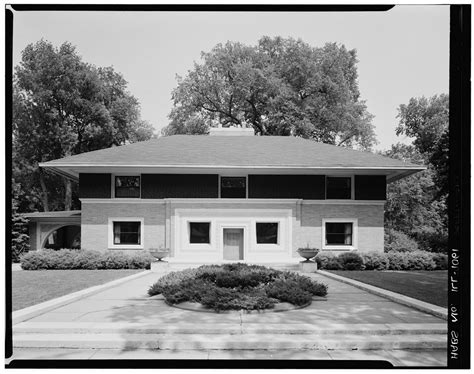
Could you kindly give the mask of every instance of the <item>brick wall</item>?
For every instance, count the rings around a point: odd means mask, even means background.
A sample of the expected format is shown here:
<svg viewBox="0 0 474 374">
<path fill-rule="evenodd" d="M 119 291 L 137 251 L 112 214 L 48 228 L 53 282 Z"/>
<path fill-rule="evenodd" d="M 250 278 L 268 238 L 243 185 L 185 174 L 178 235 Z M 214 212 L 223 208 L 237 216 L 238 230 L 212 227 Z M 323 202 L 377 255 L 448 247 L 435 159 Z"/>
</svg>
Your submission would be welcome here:
<svg viewBox="0 0 474 374">
<path fill-rule="evenodd" d="M 293 235 L 294 248 L 309 246 L 313 246 L 322 249 L 322 220 L 326 218 L 358 218 L 358 245 L 357 250 L 362 252 L 373 251 L 378 251 L 383 252 L 383 244 L 384 232 L 383 228 L 384 218 L 384 205 L 373 205 L 319 204 L 313 204 L 303 203 L 301 209 L 301 223 L 294 226 Z"/>
<path fill-rule="evenodd" d="M 269 212 L 273 209 L 291 209 L 292 235 L 292 257 L 298 258 L 297 248 L 309 245 L 322 249 L 322 219 L 327 218 L 358 218 L 358 251 L 383 251 L 383 205 L 379 204 L 314 204 L 306 201 L 300 202 L 291 201 L 278 203 L 255 202 L 249 201 L 244 203 L 232 202 L 219 202 L 175 201 L 171 200 L 168 204 L 169 209 L 163 199 L 152 203 L 148 202 L 124 203 L 117 202 L 96 204 L 91 202 L 82 203 L 82 248 L 96 250 L 108 250 L 108 217 L 138 217 L 144 219 L 144 249 L 163 246 L 172 248 L 170 253 L 174 253 L 174 221 L 175 209 L 204 209 L 212 215 L 213 211 L 233 209 L 254 211 L 256 216 L 261 212 Z M 166 233 L 166 212 L 168 208 L 168 233 Z"/>
<path fill-rule="evenodd" d="M 29 240 L 30 250 L 37 250 L 39 245 L 38 243 L 37 245 L 37 223 L 35 222 L 29 222 L 28 224 L 28 228 Z"/>
<path fill-rule="evenodd" d="M 135 203 L 124 203 L 116 202 L 109 204 L 104 204 L 86 203 L 82 202 L 82 212 L 81 217 L 82 221 L 81 244 L 82 249 L 103 251 L 108 249 L 108 217 L 138 217 L 144 219 L 144 236 L 143 241 L 145 250 L 154 247 L 158 248 L 165 245 L 165 202 L 147 203 L 141 203 L 138 201 Z M 139 249 L 130 248 L 130 250 L 122 250 L 125 252 L 139 251 Z"/>
</svg>

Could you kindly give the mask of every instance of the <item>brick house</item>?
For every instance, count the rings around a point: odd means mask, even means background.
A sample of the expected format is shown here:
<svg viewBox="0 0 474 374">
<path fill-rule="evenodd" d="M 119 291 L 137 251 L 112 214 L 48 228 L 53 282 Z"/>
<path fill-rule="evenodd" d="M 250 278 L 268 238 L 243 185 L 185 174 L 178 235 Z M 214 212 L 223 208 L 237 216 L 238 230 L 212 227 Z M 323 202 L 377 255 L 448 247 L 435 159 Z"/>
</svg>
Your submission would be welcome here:
<svg viewBox="0 0 474 374">
<path fill-rule="evenodd" d="M 75 220 L 81 231 L 81 248 L 92 250 L 142 251 L 152 248 L 170 248 L 169 262 L 202 262 L 242 261 L 260 263 L 289 263 L 301 261 L 296 251 L 300 247 L 317 247 L 324 251 L 383 251 L 386 184 L 412 174 L 425 168 L 375 154 L 348 149 L 294 137 L 256 136 L 251 128 L 216 128 L 207 136 L 178 135 L 85 153 L 39 164 L 43 168 L 79 182 L 81 212 L 59 212 L 64 215 L 55 224 L 65 226 L 64 219 Z M 42 217 L 42 213 L 29 214 L 34 235 L 34 245 L 39 248 L 47 247 L 54 227 L 50 217 Z"/>
</svg>

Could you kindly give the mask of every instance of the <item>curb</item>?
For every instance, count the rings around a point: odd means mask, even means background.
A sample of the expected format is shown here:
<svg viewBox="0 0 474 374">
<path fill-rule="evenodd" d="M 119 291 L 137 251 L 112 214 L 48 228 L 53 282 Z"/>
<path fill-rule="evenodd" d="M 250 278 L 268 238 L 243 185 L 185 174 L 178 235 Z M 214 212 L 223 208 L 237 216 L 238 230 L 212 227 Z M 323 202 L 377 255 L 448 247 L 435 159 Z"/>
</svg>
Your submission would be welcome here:
<svg viewBox="0 0 474 374">
<path fill-rule="evenodd" d="M 72 293 L 38 304 L 16 311 L 12 312 L 12 325 L 16 324 L 35 317 L 57 308 L 68 304 L 94 294 L 123 283 L 143 276 L 151 273 L 150 269 L 145 271 L 122 278 L 117 279 L 104 284 L 91 287 Z"/>
<path fill-rule="evenodd" d="M 348 278 L 344 277 L 322 270 L 318 270 L 317 273 L 353 286 L 371 293 L 388 299 L 403 305 L 408 306 L 423 312 L 428 313 L 442 319 L 447 320 L 448 318 L 448 314 L 447 309 L 406 296 L 401 294 L 390 291 Z"/>
</svg>

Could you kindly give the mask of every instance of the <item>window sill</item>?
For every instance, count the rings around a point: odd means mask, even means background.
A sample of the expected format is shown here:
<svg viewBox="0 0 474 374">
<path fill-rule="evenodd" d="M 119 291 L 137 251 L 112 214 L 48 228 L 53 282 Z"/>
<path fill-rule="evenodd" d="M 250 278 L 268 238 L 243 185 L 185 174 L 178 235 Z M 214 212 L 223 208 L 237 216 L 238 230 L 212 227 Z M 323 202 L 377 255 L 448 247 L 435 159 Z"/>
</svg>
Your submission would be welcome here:
<svg viewBox="0 0 474 374">
<path fill-rule="evenodd" d="M 329 246 L 327 245 L 322 247 L 322 249 L 326 251 L 352 251 L 357 249 L 356 247 L 352 246 L 345 246 L 339 245 Z"/>
<path fill-rule="evenodd" d="M 119 250 L 123 249 L 122 250 L 126 249 L 127 250 L 143 250 L 145 246 L 141 245 L 115 245 L 113 246 L 109 246 L 108 249 L 111 250 L 115 249 Z"/>
</svg>

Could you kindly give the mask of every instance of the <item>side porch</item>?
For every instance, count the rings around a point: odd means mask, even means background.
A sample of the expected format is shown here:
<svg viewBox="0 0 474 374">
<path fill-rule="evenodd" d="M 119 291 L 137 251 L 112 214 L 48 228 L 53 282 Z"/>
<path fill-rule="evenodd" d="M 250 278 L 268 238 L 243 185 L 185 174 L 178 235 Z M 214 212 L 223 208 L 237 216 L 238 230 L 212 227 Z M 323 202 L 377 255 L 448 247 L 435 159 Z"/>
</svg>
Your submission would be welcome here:
<svg viewBox="0 0 474 374">
<path fill-rule="evenodd" d="M 81 210 L 75 210 L 73 211 L 63 211 L 41 212 L 28 213 L 24 215 L 29 221 L 30 250 L 52 249 L 71 248 L 81 248 Z"/>
</svg>

